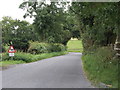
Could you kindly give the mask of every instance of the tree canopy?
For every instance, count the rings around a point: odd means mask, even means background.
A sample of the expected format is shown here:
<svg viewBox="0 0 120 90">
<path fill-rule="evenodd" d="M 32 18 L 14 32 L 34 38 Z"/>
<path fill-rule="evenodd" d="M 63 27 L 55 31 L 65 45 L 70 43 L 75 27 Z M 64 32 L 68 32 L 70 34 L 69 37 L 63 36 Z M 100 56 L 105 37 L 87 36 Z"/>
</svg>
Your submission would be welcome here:
<svg viewBox="0 0 120 90">
<path fill-rule="evenodd" d="M 37 38 L 36 33 L 35 33 L 32 25 L 25 21 L 15 20 L 14 20 L 10 17 L 3 17 L 3 20 L 0 22 L 2 27 L 2 36 L 4 46 L 5 44 L 9 45 L 13 45 L 16 49 L 25 50 L 27 49 L 29 45 L 28 41 L 31 40 L 37 40 Z"/>
<path fill-rule="evenodd" d="M 114 44 L 117 36 L 119 36 L 118 33 L 119 29 L 118 28 L 118 22 L 119 14 L 118 16 L 119 6 L 118 8 L 119 3 L 97 3 L 91 2 L 93 3 L 83 2 L 72 2 L 72 5 L 70 9 L 75 14 L 78 19 L 79 24 L 80 26 L 81 34 L 83 38 L 84 46 L 84 47 L 88 48 L 87 47 L 95 45 L 106 46 L 112 44 Z"/>
<path fill-rule="evenodd" d="M 38 2 L 31 2 L 27 1 L 29 2 L 23 2 L 20 6 L 20 8 L 25 9 L 27 9 L 27 12 L 26 12 L 25 16 L 34 16 L 35 20 L 34 18 L 34 22 L 33 24 L 35 29 L 38 33 L 40 37 L 40 40 L 46 42 L 44 41 L 48 42 L 57 43 L 61 43 L 65 45 L 67 44 L 67 42 L 72 38 L 70 37 L 75 37 L 79 38 L 80 37 L 79 30 L 76 28 L 77 24 L 74 20 L 75 17 L 70 14 L 70 12 L 65 10 L 66 6 L 67 3 L 63 2 L 51 2 L 50 4 L 46 4 L 45 2 L 40 3 Z M 27 8 L 26 7 L 27 5 Z"/>
</svg>

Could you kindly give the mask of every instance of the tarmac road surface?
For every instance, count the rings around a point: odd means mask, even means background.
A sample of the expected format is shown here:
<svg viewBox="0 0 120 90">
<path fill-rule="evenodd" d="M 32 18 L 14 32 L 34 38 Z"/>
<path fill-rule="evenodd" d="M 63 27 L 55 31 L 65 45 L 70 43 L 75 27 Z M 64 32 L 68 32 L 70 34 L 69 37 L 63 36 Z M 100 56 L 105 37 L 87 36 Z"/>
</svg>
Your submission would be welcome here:
<svg viewBox="0 0 120 90">
<path fill-rule="evenodd" d="M 81 56 L 83 55 L 80 53 L 68 53 L 70 54 L 54 57 L 47 59 L 46 59 L 31 63 L 18 65 L 16 66 L 2 71 L 2 88 L 94 88 L 91 84 L 86 78 L 86 77 L 83 72 L 82 65 Z"/>
</svg>

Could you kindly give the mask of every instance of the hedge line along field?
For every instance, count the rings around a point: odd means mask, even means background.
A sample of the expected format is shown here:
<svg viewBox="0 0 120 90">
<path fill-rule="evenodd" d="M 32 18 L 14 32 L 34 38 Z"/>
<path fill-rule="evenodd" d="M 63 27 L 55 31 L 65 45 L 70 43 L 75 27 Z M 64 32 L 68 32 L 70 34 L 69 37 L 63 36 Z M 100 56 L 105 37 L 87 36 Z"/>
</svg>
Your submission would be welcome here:
<svg viewBox="0 0 120 90">
<path fill-rule="evenodd" d="M 2 61 L 0 61 L 0 65 L 1 64 L 0 66 L 3 66 L 3 67 L 6 66 L 16 64 L 28 63 L 33 62 L 44 59 L 56 56 L 58 56 L 62 55 L 67 54 L 66 48 L 67 47 L 63 45 L 58 43 L 51 43 L 35 42 L 30 42 L 29 41 L 30 45 L 27 51 L 28 52 L 25 52 L 17 50 L 17 52 L 16 52 L 14 57 L 11 59 L 11 57 L 9 57 L 9 55 L 7 51 L 8 50 L 8 46 L 5 46 L 4 48 L 4 52 L 2 54 Z"/>
<path fill-rule="evenodd" d="M 68 40 L 67 47 L 68 52 L 82 52 L 83 50 L 82 41 L 81 40 L 73 39 L 69 41 Z"/>
</svg>

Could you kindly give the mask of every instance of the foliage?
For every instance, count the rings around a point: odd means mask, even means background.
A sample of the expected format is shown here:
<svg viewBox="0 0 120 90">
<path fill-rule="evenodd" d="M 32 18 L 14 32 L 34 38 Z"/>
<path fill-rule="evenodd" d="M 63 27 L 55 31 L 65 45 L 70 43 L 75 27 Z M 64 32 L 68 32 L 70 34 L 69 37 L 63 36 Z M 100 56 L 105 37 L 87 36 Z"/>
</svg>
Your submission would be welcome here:
<svg viewBox="0 0 120 90">
<path fill-rule="evenodd" d="M 66 51 L 66 46 L 65 46 L 62 44 L 56 43 L 52 43 L 50 48 L 50 52 L 57 52 Z"/>
<path fill-rule="evenodd" d="M 27 50 L 29 46 L 29 45 L 28 41 L 31 40 L 37 40 L 36 34 L 33 29 L 32 25 L 31 25 L 27 22 L 26 21 L 14 20 L 10 17 L 3 17 L 3 20 L 0 22 L 2 26 L 2 37 L 3 41 L 2 39 L 3 46 L 7 44 L 9 47 L 9 45 L 13 45 L 15 49 L 24 50 L 22 51 L 27 51 Z"/>
<path fill-rule="evenodd" d="M 56 56 L 58 56 L 63 55 L 68 53 L 66 52 L 51 52 L 53 53 L 48 53 L 38 54 L 33 57 L 32 62 L 35 61 L 36 61 L 49 58 Z"/>
<path fill-rule="evenodd" d="M 42 43 L 36 42 L 32 42 L 31 41 L 30 46 L 28 50 L 28 52 L 33 54 L 44 53 L 48 53 L 50 47 L 48 43 Z"/>
<path fill-rule="evenodd" d="M 2 44 L 2 50 L 3 54 L 4 52 L 8 52 L 9 46 L 7 45 Z"/>
<path fill-rule="evenodd" d="M 13 60 L 21 61 L 21 60 L 25 62 L 30 62 L 32 57 L 32 55 L 28 53 L 17 52 L 16 54 L 15 52 L 15 57 L 14 55 Z M 11 56 L 10 58 L 8 53 L 4 53 L 3 55 L 2 53 L 2 61 L 11 60 Z"/>
<path fill-rule="evenodd" d="M 118 60 L 114 58 L 113 57 L 115 53 L 111 48 L 107 47 L 103 47 L 101 48 L 100 48 L 94 51 L 95 52 L 90 54 L 85 55 L 82 57 L 83 61 L 84 68 L 89 79 L 93 82 L 94 82 L 95 85 L 99 86 L 100 81 L 101 82 L 107 84 L 105 85 L 110 85 L 114 88 L 118 88 Z"/>
<path fill-rule="evenodd" d="M 6 48 L 2 46 L 2 52 L 3 52 L 7 51 L 4 49 Z"/>
<path fill-rule="evenodd" d="M 84 68 L 89 79 L 93 80 L 94 82 L 95 83 L 102 82 L 109 85 L 112 85 L 112 87 L 118 87 L 118 60 L 120 60 L 118 57 L 118 59 L 116 58 L 115 60 L 115 54 L 116 52 L 110 48 L 108 47 L 111 46 L 113 47 L 118 36 L 118 40 L 120 36 L 118 25 L 120 24 L 119 21 L 119 14 L 120 8 L 119 10 L 120 4 L 120 3 L 111 3 L 91 2 L 93 3 L 85 2 L 72 2 L 72 7 L 71 5 L 70 10 L 72 13 L 73 11 L 76 16 L 79 26 L 81 36 L 83 44 L 83 58 Z M 105 46 L 107 47 L 104 47 Z"/>
<path fill-rule="evenodd" d="M 34 54 L 30 54 L 31 53 L 17 52 L 17 53 L 15 53 L 15 56 L 13 57 L 13 60 L 11 60 L 11 57 L 9 57 L 8 53 L 4 53 L 4 54 L 2 54 L 2 62 L 7 64 L 7 60 L 10 64 L 13 64 L 14 62 L 12 63 L 12 62 L 14 60 L 14 61 L 17 61 L 23 63 L 24 61 L 25 63 L 34 62 L 34 61 L 42 60 L 43 59 L 49 58 L 54 56 L 64 55 L 64 54 L 67 54 L 67 52 L 52 52 L 52 53 L 43 53 L 43 54 L 36 54 L 35 56 Z M 16 63 L 15 64 L 16 64 Z"/>
<path fill-rule="evenodd" d="M 35 54 L 44 53 L 57 52 L 65 51 L 66 49 L 66 47 L 64 45 L 56 43 L 42 43 L 36 42 L 32 42 L 31 41 L 30 46 L 28 50 L 29 53 Z"/>
<path fill-rule="evenodd" d="M 106 46 L 112 44 L 114 44 L 116 39 L 117 34 L 119 29 L 118 28 L 118 17 L 119 17 L 118 13 L 117 13 L 119 9 L 118 7 L 118 3 L 93 3 L 83 2 L 75 3 L 77 2 L 72 2 L 71 11 L 75 13 L 75 14 L 78 19 L 79 25 L 80 25 L 81 35 L 83 39 L 83 45 L 85 49 L 94 45 Z"/>
<path fill-rule="evenodd" d="M 66 2 L 62 3 L 64 2 L 52 2 L 49 4 L 44 3 L 46 2 L 30 2 L 29 0 L 24 2 L 20 5 L 21 10 L 22 9 L 26 9 L 27 11 L 25 15 L 25 17 L 29 16 L 31 17 L 32 15 L 35 19 L 34 18 L 34 22 L 33 24 L 35 29 L 39 35 L 40 36 L 40 40 L 43 42 L 46 42 L 44 41 L 51 43 L 61 43 L 65 45 L 67 44 L 67 42 L 72 38 L 70 37 L 75 37 L 79 38 L 80 36 L 78 28 L 76 28 L 77 24 L 73 19 L 75 18 L 74 16 L 69 13 L 71 12 L 65 11 L 65 9 L 67 4 Z M 27 9 L 26 7 L 27 5 Z"/>
</svg>

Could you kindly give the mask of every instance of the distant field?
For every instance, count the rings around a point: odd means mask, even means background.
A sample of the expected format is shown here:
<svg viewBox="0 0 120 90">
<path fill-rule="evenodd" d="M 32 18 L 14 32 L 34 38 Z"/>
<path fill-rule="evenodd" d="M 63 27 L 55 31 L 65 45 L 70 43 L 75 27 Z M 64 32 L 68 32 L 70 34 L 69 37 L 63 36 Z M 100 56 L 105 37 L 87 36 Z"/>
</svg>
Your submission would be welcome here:
<svg viewBox="0 0 120 90">
<path fill-rule="evenodd" d="M 71 52 L 82 52 L 83 51 L 82 42 L 81 40 L 71 40 L 67 43 L 68 51 Z"/>
</svg>

